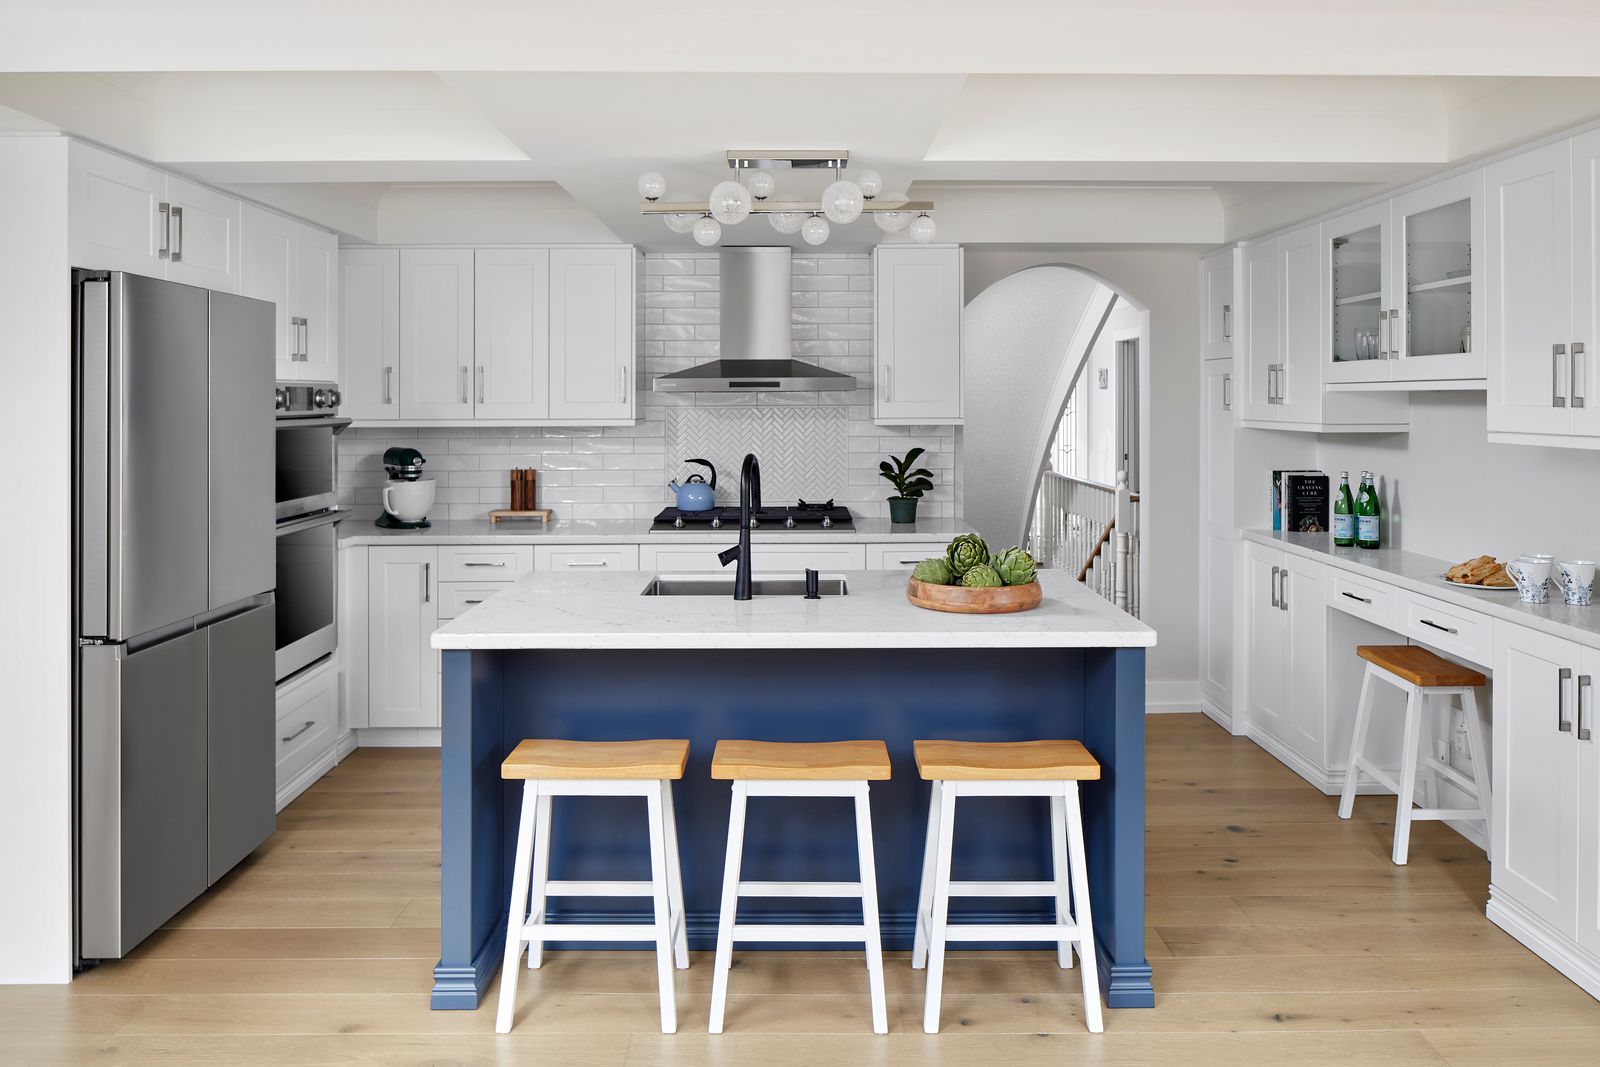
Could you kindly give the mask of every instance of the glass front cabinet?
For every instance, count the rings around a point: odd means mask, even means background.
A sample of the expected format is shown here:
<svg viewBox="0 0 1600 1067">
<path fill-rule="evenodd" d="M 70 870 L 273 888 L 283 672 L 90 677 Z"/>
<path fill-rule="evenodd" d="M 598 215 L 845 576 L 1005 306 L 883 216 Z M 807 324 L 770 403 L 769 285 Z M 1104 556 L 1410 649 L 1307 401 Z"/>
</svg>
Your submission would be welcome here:
<svg viewBox="0 0 1600 1067">
<path fill-rule="evenodd" d="M 1480 169 L 1329 220 L 1322 228 L 1331 306 L 1324 378 L 1326 384 L 1370 384 L 1416 382 L 1423 389 L 1458 383 L 1481 386 L 1487 374 L 1481 347 L 1473 345 L 1472 330 L 1483 321 L 1482 254 L 1484 246 L 1484 175 Z"/>
</svg>

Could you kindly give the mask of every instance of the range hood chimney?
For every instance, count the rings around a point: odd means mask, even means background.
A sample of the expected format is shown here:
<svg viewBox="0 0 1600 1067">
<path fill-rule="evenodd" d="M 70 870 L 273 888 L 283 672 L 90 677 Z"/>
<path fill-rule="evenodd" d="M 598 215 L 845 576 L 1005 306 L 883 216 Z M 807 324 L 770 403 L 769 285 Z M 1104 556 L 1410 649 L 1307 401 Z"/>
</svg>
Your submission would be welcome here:
<svg viewBox="0 0 1600 1067">
<path fill-rule="evenodd" d="M 653 388 L 658 391 L 806 391 L 855 389 L 854 375 L 828 370 L 791 358 L 791 249 L 786 246 L 739 246 L 720 249 L 720 350 L 724 358 L 655 378 Z"/>
</svg>

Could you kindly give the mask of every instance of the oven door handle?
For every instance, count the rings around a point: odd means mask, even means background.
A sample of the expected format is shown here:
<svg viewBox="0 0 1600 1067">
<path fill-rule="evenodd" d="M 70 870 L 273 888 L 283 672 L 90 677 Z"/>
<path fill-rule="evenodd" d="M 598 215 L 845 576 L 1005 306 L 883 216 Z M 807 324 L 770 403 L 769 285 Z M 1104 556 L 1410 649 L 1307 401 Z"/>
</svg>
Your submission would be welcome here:
<svg viewBox="0 0 1600 1067">
<path fill-rule="evenodd" d="M 331 510 L 316 515 L 279 524 L 276 528 L 276 536 L 282 536 L 339 523 L 349 516 L 346 511 Z"/>
</svg>

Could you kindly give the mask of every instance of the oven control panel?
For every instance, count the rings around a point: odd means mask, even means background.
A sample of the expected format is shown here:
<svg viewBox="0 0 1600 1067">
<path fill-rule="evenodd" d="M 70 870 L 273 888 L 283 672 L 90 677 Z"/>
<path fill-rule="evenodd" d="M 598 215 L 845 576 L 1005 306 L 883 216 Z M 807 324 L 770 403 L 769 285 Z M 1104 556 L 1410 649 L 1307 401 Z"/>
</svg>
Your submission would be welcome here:
<svg viewBox="0 0 1600 1067">
<path fill-rule="evenodd" d="M 275 383 L 275 411 L 278 418 L 326 417 L 337 415 L 342 397 L 336 383 L 291 381 Z"/>
</svg>

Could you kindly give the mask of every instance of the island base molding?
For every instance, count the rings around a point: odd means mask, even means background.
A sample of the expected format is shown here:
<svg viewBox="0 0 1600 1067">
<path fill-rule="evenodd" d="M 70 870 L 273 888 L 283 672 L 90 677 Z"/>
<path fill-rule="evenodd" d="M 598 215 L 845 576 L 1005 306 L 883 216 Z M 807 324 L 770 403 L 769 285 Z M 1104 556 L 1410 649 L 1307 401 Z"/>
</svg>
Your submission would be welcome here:
<svg viewBox="0 0 1600 1067">
<path fill-rule="evenodd" d="M 1596 999 L 1600 999 L 1600 959 L 1580 946 L 1569 937 L 1554 929 L 1544 920 L 1528 911 L 1513 898 L 1497 892 L 1492 882 L 1485 915 L 1523 945 Z"/>
</svg>

